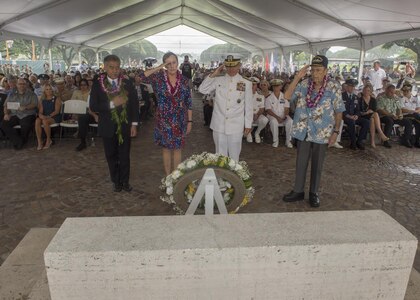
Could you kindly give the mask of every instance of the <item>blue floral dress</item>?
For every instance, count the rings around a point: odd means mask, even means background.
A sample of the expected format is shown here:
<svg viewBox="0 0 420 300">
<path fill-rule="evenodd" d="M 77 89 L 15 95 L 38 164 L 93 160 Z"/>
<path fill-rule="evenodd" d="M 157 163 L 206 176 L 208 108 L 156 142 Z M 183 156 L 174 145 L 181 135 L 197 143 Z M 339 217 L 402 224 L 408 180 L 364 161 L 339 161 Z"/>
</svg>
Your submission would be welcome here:
<svg viewBox="0 0 420 300">
<path fill-rule="evenodd" d="M 179 72 L 177 75 L 177 86 L 172 86 L 167 78 L 165 71 L 162 70 L 147 77 L 142 74 L 141 76 L 143 82 L 151 84 L 157 99 L 157 104 L 155 116 L 155 120 L 154 139 L 156 144 L 168 149 L 179 149 L 184 146 L 188 120 L 188 116 L 187 112 L 192 109 L 192 105 L 191 92 L 189 86 L 189 80 Z"/>
</svg>

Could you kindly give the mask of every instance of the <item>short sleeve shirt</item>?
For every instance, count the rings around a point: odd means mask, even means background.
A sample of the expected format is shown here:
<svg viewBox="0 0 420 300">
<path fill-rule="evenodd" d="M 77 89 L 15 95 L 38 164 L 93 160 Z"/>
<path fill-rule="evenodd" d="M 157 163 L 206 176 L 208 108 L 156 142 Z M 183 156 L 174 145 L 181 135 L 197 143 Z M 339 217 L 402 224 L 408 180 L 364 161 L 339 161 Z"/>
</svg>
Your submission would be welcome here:
<svg viewBox="0 0 420 300">
<path fill-rule="evenodd" d="M 298 140 L 312 142 L 320 144 L 327 144 L 335 125 L 335 114 L 344 112 L 345 108 L 342 98 L 341 87 L 338 82 L 330 80 L 327 83 L 324 94 L 316 107 L 311 108 L 307 107 L 306 98 L 308 87 L 308 78 L 297 85 L 292 96 L 291 101 L 296 102 L 296 108 L 293 123 L 292 132 L 292 136 Z M 314 91 L 311 96 L 312 99 L 316 97 L 317 92 Z"/>
<path fill-rule="evenodd" d="M 397 110 L 401 109 L 401 103 L 397 97 L 393 96 L 394 97 L 389 97 L 385 95 L 383 95 L 379 97 L 377 101 L 377 108 L 380 109 L 387 111 L 387 112 L 395 115 L 397 114 Z"/>
<path fill-rule="evenodd" d="M 265 109 L 267 110 L 271 110 L 278 116 L 282 118 L 284 118 L 285 114 L 285 108 L 289 108 L 290 106 L 289 102 L 288 101 L 284 99 L 284 95 L 281 92 L 278 99 L 273 92 L 265 100 Z"/>
</svg>

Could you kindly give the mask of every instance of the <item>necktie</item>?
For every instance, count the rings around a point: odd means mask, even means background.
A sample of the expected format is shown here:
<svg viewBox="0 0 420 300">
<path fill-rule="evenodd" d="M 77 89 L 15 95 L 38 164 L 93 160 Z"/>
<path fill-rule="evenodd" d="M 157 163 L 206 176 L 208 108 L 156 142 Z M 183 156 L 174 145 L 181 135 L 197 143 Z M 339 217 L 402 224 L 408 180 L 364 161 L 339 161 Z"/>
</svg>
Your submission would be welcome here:
<svg viewBox="0 0 420 300">
<path fill-rule="evenodd" d="M 116 89 L 117 87 L 116 81 L 114 80 L 112 80 L 112 89 Z"/>
</svg>

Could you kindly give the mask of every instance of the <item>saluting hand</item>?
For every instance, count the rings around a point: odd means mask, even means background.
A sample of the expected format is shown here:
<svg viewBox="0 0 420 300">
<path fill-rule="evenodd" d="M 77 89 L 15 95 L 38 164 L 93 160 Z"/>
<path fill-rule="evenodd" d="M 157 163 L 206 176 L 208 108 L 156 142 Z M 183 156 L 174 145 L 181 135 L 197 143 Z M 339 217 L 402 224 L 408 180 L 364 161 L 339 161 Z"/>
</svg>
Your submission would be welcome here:
<svg viewBox="0 0 420 300">
<path fill-rule="evenodd" d="M 306 76 L 308 70 L 310 66 L 311 65 L 304 65 L 306 66 L 302 67 L 302 70 L 301 68 L 296 76 L 299 80 Z"/>
<path fill-rule="evenodd" d="M 208 76 L 212 78 L 219 75 L 223 70 L 225 67 L 226 66 L 222 65 L 220 66 L 211 74 Z"/>
</svg>

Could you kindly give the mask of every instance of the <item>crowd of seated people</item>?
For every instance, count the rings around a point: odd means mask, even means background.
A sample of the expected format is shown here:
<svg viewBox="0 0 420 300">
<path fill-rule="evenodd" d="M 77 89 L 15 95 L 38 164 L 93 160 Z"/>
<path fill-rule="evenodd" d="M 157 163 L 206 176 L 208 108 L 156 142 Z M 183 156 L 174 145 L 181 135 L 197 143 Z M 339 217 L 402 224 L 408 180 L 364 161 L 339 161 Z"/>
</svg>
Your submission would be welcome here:
<svg viewBox="0 0 420 300">
<path fill-rule="evenodd" d="M 53 144 L 48 125 L 61 122 L 62 115 L 56 112 L 56 103 L 64 103 L 71 99 L 79 99 L 87 102 L 94 77 L 100 73 L 101 69 L 94 71 L 89 69 L 84 72 L 49 72 L 49 74 L 38 74 L 22 72 L 18 75 L 0 73 L 0 135 L 10 140 L 16 149 L 21 149 L 27 142 L 27 136 L 32 130 L 36 133 L 38 144 L 36 149 L 48 149 Z M 337 77 L 337 80 L 345 81 L 343 88 L 343 99 L 346 105 L 346 111 L 343 116 L 343 123 L 350 140 L 349 145 L 351 149 L 365 149 L 364 143 L 368 132 L 370 136 L 370 145 L 375 148 L 377 135 L 384 147 L 391 148 L 390 134 L 395 134 L 394 123 L 402 128 L 401 143 L 408 147 L 419 146 L 419 125 L 420 103 L 417 97 L 411 95 L 412 85 L 407 82 L 390 78 L 386 72 L 384 77 L 380 64 L 375 63 L 375 68 L 366 71 L 359 86 L 357 82 Z M 264 71 L 259 68 L 243 68 L 241 72 L 242 76 L 253 81 L 254 97 L 254 120 L 255 132 L 245 138 L 249 142 L 261 143 L 261 132 L 264 128 L 273 135 L 272 147 L 278 147 L 278 127 L 285 127 L 285 147 L 293 147 L 290 135 L 295 104 L 285 100 L 283 94 L 294 75 L 279 71 L 271 72 Z M 142 83 L 139 75 L 143 69 L 137 67 L 122 69 L 124 77 L 133 81 L 141 104 L 140 119 L 143 123 L 152 115 L 155 99 L 149 86 Z M 75 149 L 80 151 L 86 148 L 89 124 L 97 122 L 99 116 L 90 110 L 86 114 L 75 117 L 79 125 L 78 134 L 81 142 Z M 197 89 L 201 82 L 213 69 L 200 67 L 195 62 L 192 76 L 193 90 Z M 204 125 L 209 126 L 211 121 L 212 109 L 214 95 L 203 95 Z M 54 98 L 54 111 L 45 115 L 41 110 L 49 109 L 43 103 Z M 329 76 L 336 77 L 338 72 L 331 72 Z M 17 124 L 21 127 L 19 131 L 13 129 Z M 399 89 L 392 83 L 398 81 Z M 18 101 L 19 105 L 7 104 Z M 343 147 L 337 143 L 336 148 Z"/>
<path fill-rule="evenodd" d="M 349 148 L 355 150 L 365 150 L 365 140 L 369 134 L 371 147 L 376 148 L 378 137 L 382 145 L 387 148 L 391 148 L 391 135 L 400 133 L 394 130 L 394 124 L 399 125 L 401 130 L 400 138 L 401 144 L 407 147 L 420 147 L 420 98 L 412 95 L 412 84 L 405 82 L 400 83 L 401 89 L 395 88 L 396 80 L 391 78 L 381 67 L 380 62 L 375 61 L 373 69 L 366 69 L 360 85 L 358 81 L 349 77 L 345 80 L 334 71 L 339 69 L 330 70 L 329 76 L 343 82 L 342 93 L 343 100 L 346 106 L 346 110 L 343 114 L 343 129 L 349 138 Z M 286 90 L 289 83 L 293 78 L 293 74 L 268 72 L 262 72 L 255 69 L 245 69 L 241 71 L 243 77 L 252 80 L 257 89 L 256 94 L 264 97 L 266 104 L 268 98 L 277 105 L 285 103 L 281 110 L 286 110 L 286 115 L 291 120 L 285 125 L 286 146 L 291 147 L 289 132 L 294 110 L 294 103 L 290 103 L 282 97 L 282 93 Z M 269 119 L 269 125 L 265 129 L 270 129 L 273 135 L 273 146 L 278 147 L 278 139 L 277 135 L 279 118 L 274 116 L 270 104 L 265 106 L 261 114 Z M 211 118 L 211 100 L 211 95 L 203 95 L 204 103 L 203 111 L 205 118 L 205 125 L 209 125 Z M 254 135 L 245 137 L 248 142 L 260 141 L 260 126 L 256 125 L 255 115 L 258 105 L 254 102 L 254 122 L 258 129 Z M 279 96 L 272 97 L 274 87 L 271 83 L 281 79 L 281 90 Z M 344 148 L 337 142 L 341 140 L 341 134 L 333 147 Z M 201 74 L 208 75 L 211 70 L 204 70 Z M 411 72 L 415 72 L 411 66 Z M 353 75 L 351 71 L 348 75 Z"/>
</svg>

